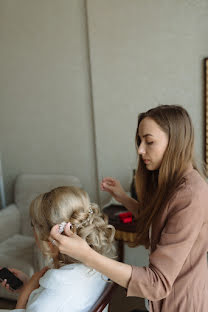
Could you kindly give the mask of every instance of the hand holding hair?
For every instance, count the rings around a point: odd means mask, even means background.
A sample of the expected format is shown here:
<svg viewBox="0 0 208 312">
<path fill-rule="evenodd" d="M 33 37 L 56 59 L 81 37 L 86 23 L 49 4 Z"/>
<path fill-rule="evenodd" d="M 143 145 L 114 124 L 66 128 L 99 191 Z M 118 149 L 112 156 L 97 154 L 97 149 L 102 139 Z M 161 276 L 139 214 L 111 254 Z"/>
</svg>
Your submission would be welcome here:
<svg viewBox="0 0 208 312">
<path fill-rule="evenodd" d="M 51 230 L 49 240 L 51 241 L 55 240 L 57 246 L 60 252 L 76 259 L 106 276 L 117 283 L 123 287 L 127 287 L 131 274 L 132 270 L 131 266 L 127 264 L 118 262 L 102 255 L 97 252 L 90 247 L 85 240 L 80 237 L 71 231 L 70 227 L 72 223 L 67 223 L 67 224 L 64 230 L 65 235 L 59 234 L 59 225 L 55 225 Z"/>
<path fill-rule="evenodd" d="M 84 262 L 85 261 L 85 257 L 87 254 L 91 249 L 87 243 L 86 241 L 85 241 L 80 237 L 71 231 L 70 226 L 71 228 L 71 224 L 69 221 L 65 227 L 64 231 L 65 235 L 60 234 L 59 229 L 59 225 L 55 225 L 51 230 L 49 240 L 55 244 L 61 253 L 67 255 L 80 261 L 80 262 Z"/>
</svg>

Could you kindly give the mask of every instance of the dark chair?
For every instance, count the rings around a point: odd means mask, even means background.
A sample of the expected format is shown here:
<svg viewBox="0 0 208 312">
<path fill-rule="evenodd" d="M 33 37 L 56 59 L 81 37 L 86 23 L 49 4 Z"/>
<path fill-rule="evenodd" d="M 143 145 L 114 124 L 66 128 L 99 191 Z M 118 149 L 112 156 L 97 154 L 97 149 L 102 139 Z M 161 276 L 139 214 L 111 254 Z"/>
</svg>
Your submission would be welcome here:
<svg viewBox="0 0 208 312">
<path fill-rule="evenodd" d="M 114 291 L 117 286 L 117 284 L 113 282 L 109 282 L 104 291 L 97 301 L 94 306 L 90 312 L 102 312 L 104 309 L 109 303 L 112 297 Z"/>
</svg>

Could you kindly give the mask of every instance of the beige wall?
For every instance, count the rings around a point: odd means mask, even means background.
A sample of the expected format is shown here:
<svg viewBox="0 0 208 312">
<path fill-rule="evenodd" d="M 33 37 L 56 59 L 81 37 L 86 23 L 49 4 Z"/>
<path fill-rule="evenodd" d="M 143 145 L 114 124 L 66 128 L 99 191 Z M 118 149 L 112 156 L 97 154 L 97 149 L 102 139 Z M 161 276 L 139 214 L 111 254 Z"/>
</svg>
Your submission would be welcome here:
<svg viewBox="0 0 208 312">
<path fill-rule="evenodd" d="M 7 203 L 12 202 L 12 186 L 16 175 L 22 172 L 39 173 L 57 173 L 71 174 L 79 177 L 85 188 L 90 194 L 92 199 L 96 201 L 95 153 L 94 149 L 92 111 L 91 107 L 86 32 L 85 6 L 83 0 L 62 0 L 58 1 L 44 0 L 36 0 L 32 1 L 24 0 L 0 0 L 0 128 L 0 150 L 2 157 Z"/>
<path fill-rule="evenodd" d="M 0 151 L 3 157 L 3 166 L 7 201 L 12 202 L 12 185 L 17 174 L 21 172 L 48 173 L 67 173 L 78 176 L 94 201 L 98 199 L 96 177 L 96 152 L 99 180 L 102 176 L 111 175 L 119 178 L 124 186 L 128 189 L 136 162 L 134 143 L 134 135 L 138 113 L 160 104 L 180 104 L 187 108 L 194 122 L 196 133 L 196 152 L 198 159 L 202 160 L 204 132 L 203 134 L 202 61 L 208 50 L 207 32 L 208 28 L 208 0 L 104 0 L 87 0 L 87 7 L 89 42 L 87 37 L 85 0 L 17 0 L 0 0 Z M 142 250 L 127 250 L 127 262 L 142 264 L 146 261 L 147 254 Z M 90 49 L 90 64 L 88 58 L 88 45 Z M 103 201 L 107 196 L 101 193 L 100 196 Z M 95 129 L 93 125 L 93 113 L 95 118 Z M 92 77 L 92 89 L 90 82 Z"/>
<path fill-rule="evenodd" d="M 202 88 L 203 84 L 202 73 L 202 59 L 207 56 L 208 46 L 207 36 L 208 26 L 208 0 L 189 1 L 185 0 L 175 1 L 170 0 L 148 1 L 107 0 L 103 1 L 88 0 L 88 11 L 93 90 L 93 95 L 95 106 L 95 114 L 99 176 L 112 175 L 118 177 L 128 190 L 136 157 L 134 145 L 134 138 L 138 113 L 160 104 L 179 104 L 184 106 L 189 112 L 193 120 L 196 132 L 196 154 L 200 161 L 203 153 L 203 107 Z"/>
<path fill-rule="evenodd" d="M 194 123 L 196 134 L 196 155 L 200 163 L 203 153 L 203 141 L 204 137 L 203 116 L 204 110 L 202 92 L 203 81 L 202 70 L 202 59 L 207 56 L 208 46 L 207 36 L 208 26 L 208 0 L 182 0 L 178 1 L 168 0 L 140 0 L 136 1 L 130 0 L 108 0 L 102 1 L 88 0 L 88 14 L 94 103 L 99 177 L 111 175 L 119 178 L 127 190 L 132 176 L 132 170 L 136 162 L 134 139 L 138 113 L 160 104 L 181 104 L 189 111 Z M 142 248 L 131 250 L 125 246 L 126 256 L 126 262 L 142 265 L 147 261 L 148 253 Z M 101 192 L 101 199 L 104 200 L 107 196 Z"/>
</svg>

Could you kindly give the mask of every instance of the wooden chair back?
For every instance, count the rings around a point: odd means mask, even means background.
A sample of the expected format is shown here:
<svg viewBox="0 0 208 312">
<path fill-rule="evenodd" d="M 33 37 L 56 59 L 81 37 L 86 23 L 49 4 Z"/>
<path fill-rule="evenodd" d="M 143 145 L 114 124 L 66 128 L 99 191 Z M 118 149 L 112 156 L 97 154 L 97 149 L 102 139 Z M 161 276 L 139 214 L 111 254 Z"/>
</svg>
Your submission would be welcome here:
<svg viewBox="0 0 208 312">
<path fill-rule="evenodd" d="M 109 303 L 112 297 L 114 291 L 117 286 L 117 284 L 113 282 L 109 282 L 104 291 L 95 304 L 91 311 L 92 312 L 102 312 Z"/>
</svg>

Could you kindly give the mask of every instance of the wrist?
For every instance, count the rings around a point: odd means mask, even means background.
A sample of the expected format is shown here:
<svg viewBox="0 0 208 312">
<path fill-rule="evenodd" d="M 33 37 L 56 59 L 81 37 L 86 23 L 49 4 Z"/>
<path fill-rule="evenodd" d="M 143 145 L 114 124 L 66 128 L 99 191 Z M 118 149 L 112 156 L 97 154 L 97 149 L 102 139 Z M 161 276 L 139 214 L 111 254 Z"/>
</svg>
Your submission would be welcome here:
<svg viewBox="0 0 208 312">
<path fill-rule="evenodd" d="M 26 303 L 18 302 L 17 303 L 15 309 L 26 309 Z"/>
<path fill-rule="evenodd" d="M 25 309 L 26 307 L 27 302 L 28 300 L 29 294 L 25 292 L 22 292 L 19 297 L 16 305 L 16 309 Z"/>
<path fill-rule="evenodd" d="M 84 258 L 82 262 L 87 266 L 89 267 L 93 267 L 93 260 L 96 255 L 96 252 L 90 247 L 89 246 L 89 250 L 85 253 Z"/>
<path fill-rule="evenodd" d="M 126 205 L 127 207 L 130 199 L 130 197 L 126 194 L 128 193 L 124 193 L 121 199 L 121 204 L 126 207 Z"/>
</svg>

